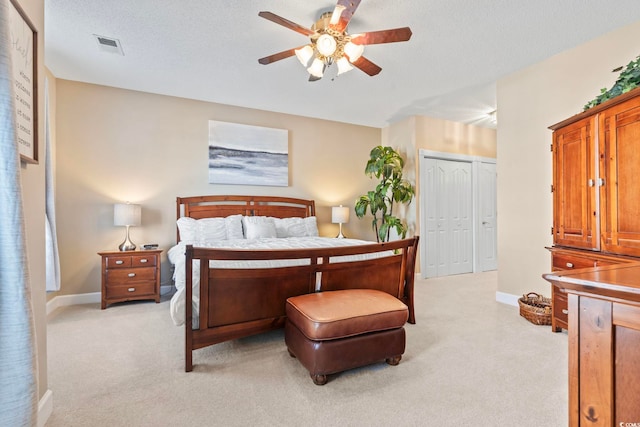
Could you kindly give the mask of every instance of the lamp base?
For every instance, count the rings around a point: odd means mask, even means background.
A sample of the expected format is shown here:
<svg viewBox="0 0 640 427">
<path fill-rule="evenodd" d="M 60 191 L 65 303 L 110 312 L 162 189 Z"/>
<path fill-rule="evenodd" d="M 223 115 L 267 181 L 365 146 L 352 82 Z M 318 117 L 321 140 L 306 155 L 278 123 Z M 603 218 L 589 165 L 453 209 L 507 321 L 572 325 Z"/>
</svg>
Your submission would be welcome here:
<svg viewBox="0 0 640 427">
<path fill-rule="evenodd" d="M 130 240 L 129 235 L 129 226 L 126 226 L 126 235 L 125 239 L 118 247 L 120 251 L 132 251 L 136 249 L 136 245 Z"/>
<path fill-rule="evenodd" d="M 343 234 L 342 229 L 342 224 L 339 224 L 339 234 L 335 237 L 338 238 L 345 238 L 347 237 Z"/>
</svg>

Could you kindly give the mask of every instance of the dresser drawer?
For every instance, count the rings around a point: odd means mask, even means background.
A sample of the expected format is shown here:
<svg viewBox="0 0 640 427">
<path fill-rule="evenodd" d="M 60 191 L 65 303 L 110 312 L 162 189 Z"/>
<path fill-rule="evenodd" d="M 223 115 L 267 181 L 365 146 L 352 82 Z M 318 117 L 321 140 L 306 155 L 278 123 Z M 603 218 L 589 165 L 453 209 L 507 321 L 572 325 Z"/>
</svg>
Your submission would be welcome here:
<svg viewBox="0 0 640 427">
<path fill-rule="evenodd" d="M 118 298 L 128 298 L 137 297 L 143 295 L 153 295 L 155 292 L 155 282 L 141 282 L 137 283 L 133 283 L 129 285 L 124 285 L 108 286 L 106 292 L 107 293 L 106 297 L 107 299 Z"/>
<path fill-rule="evenodd" d="M 131 283 L 145 281 L 155 281 L 156 270 L 155 267 L 143 267 L 139 268 L 119 269 L 111 269 L 106 271 L 106 286 L 119 285 L 124 285 Z"/>
<path fill-rule="evenodd" d="M 552 253 L 552 267 L 556 270 L 569 270 L 574 269 L 596 267 L 596 260 L 584 257 L 575 256 L 567 254 L 562 254 Z"/>
<path fill-rule="evenodd" d="M 556 289 L 554 293 L 554 297 L 552 302 L 553 314 L 557 319 L 562 321 L 566 324 L 568 321 L 568 302 L 566 294 Z"/>
</svg>

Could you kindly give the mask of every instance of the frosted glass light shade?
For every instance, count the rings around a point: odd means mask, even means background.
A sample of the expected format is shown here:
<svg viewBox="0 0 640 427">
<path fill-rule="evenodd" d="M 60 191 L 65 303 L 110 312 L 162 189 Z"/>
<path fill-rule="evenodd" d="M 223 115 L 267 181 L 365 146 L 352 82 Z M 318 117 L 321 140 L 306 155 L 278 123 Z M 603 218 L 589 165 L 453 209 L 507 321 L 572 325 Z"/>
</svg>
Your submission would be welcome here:
<svg viewBox="0 0 640 427">
<path fill-rule="evenodd" d="M 347 8 L 343 5 L 336 5 L 333 12 L 330 20 L 330 24 L 335 26 L 339 22 L 342 12 Z"/>
<path fill-rule="evenodd" d="M 338 70 L 337 75 L 339 75 L 349 71 L 353 69 L 353 68 L 349 62 L 346 57 L 342 56 L 337 62 Z"/>
<path fill-rule="evenodd" d="M 312 63 L 312 64 L 307 70 L 311 75 L 318 78 L 322 78 L 324 70 L 324 63 L 320 60 L 317 58 L 315 58 Z"/>
<path fill-rule="evenodd" d="M 127 203 L 123 204 L 114 204 L 114 226 L 139 226 L 141 223 L 141 206 L 137 204 L 132 204 Z"/>
<path fill-rule="evenodd" d="M 344 224 L 349 222 L 349 209 L 348 207 L 344 207 L 341 205 L 338 207 L 332 207 L 332 223 Z"/>
<path fill-rule="evenodd" d="M 296 49 L 295 52 L 296 56 L 303 66 L 307 67 L 311 58 L 312 58 L 313 54 L 313 48 L 309 45 L 307 45 L 299 49 Z"/>
<path fill-rule="evenodd" d="M 364 46 L 356 44 L 351 42 L 347 42 L 344 47 L 344 52 L 348 57 L 350 62 L 352 63 L 358 60 L 362 55 L 364 50 Z"/>
<path fill-rule="evenodd" d="M 322 34 L 317 40 L 316 45 L 319 53 L 325 56 L 330 56 L 334 54 L 336 50 L 337 46 L 336 40 L 328 34 Z"/>
</svg>

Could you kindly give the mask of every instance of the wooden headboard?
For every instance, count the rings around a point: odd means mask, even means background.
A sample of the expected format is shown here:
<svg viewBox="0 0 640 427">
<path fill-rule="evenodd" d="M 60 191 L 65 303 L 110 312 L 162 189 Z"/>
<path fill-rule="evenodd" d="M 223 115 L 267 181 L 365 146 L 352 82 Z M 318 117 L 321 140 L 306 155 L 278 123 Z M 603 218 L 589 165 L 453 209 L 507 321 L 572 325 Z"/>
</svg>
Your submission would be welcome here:
<svg viewBox="0 0 640 427">
<path fill-rule="evenodd" d="M 315 200 L 310 200 L 286 197 L 264 196 L 213 195 L 208 196 L 176 197 L 176 218 L 187 217 L 198 219 L 204 218 L 223 217 L 238 214 L 249 216 L 269 216 L 278 218 L 315 216 Z"/>
</svg>

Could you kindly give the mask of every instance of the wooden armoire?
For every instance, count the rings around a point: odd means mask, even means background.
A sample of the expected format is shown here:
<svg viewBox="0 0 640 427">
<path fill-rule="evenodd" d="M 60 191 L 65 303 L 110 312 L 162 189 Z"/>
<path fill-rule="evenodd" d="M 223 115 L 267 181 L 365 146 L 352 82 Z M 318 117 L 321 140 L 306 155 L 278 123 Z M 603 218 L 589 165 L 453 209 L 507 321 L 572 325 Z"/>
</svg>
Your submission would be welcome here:
<svg viewBox="0 0 640 427">
<path fill-rule="evenodd" d="M 552 258 L 552 271 L 567 270 L 629 262 L 640 261 L 640 87 L 549 127 L 553 132 L 552 150 L 553 154 L 553 245 L 550 249 Z M 552 331 L 558 331 L 568 328 L 567 315 L 567 295 L 554 285 L 552 289 L 553 312 L 552 317 Z"/>
</svg>

